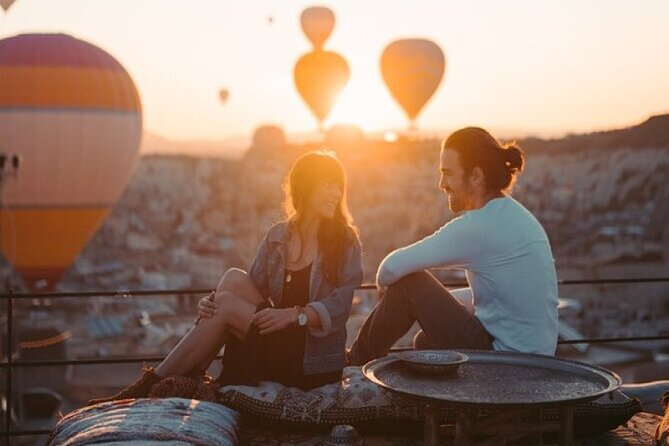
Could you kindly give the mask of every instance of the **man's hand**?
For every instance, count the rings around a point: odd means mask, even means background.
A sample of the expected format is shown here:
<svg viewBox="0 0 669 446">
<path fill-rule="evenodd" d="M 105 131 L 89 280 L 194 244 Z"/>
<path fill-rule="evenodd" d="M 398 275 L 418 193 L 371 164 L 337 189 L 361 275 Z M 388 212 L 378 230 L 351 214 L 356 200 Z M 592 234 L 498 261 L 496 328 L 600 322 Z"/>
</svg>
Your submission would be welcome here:
<svg viewBox="0 0 669 446">
<path fill-rule="evenodd" d="M 279 309 L 271 308 L 267 308 L 260 311 L 253 316 L 251 323 L 256 325 L 261 335 L 271 333 L 285 328 L 297 321 L 299 309 L 295 308 L 285 308 Z"/>
</svg>

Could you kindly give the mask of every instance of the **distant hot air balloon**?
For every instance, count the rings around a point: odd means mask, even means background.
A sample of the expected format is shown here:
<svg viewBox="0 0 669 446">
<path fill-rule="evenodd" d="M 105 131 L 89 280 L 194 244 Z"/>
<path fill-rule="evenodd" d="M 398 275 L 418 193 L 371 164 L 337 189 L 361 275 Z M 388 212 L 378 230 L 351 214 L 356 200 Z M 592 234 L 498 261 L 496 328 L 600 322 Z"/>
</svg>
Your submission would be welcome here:
<svg viewBox="0 0 669 446">
<path fill-rule="evenodd" d="M 342 90 L 348 82 L 351 74 L 346 60 L 338 54 L 333 52 L 319 50 L 302 55 L 296 64 L 294 70 L 294 79 L 298 91 L 318 120 L 320 127 L 332 108 Z"/>
<path fill-rule="evenodd" d="M 335 24 L 335 15 L 331 9 L 324 7 L 309 7 L 302 12 L 300 21 L 302 29 L 305 34 L 317 50 L 321 48 L 332 32 Z"/>
<path fill-rule="evenodd" d="M 444 54 L 438 45 L 431 41 L 423 39 L 405 39 L 392 42 L 384 50 L 381 57 L 381 70 L 384 81 L 394 98 L 404 110 L 409 119 L 413 123 L 423 107 L 431 97 L 439 85 L 444 75 L 446 63 Z"/>
<path fill-rule="evenodd" d="M 32 290 L 37 283 L 46 283 L 45 289 L 51 289 L 99 227 L 123 190 L 137 161 L 142 132 L 142 119 L 140 99 L 136 87 L 126 70 L 107 52 L 91 44 L 64 34 L 26 34 L 0 40 L 0 78 L 3 86 L 0 90 L 0 150 L 9 154 L 18 153 L 22 158 L 17 178 L 5 180 L 0 213 L 0 246 L 4 254 Z"/>
<path fill-rule="evenodd" d="M 229 90 L 225 89 L 221 89 L 220 91 L 219 89 L 219 99 L 220 99 L 222 103 L 226 103 L 228 99 L 229 95 Z"/>
<path fill-rule="evenodd" d="M 6 11 L 10 8 L 15 1 L 16 0 L 0 0 L 0 6 Z"/>
</svg>

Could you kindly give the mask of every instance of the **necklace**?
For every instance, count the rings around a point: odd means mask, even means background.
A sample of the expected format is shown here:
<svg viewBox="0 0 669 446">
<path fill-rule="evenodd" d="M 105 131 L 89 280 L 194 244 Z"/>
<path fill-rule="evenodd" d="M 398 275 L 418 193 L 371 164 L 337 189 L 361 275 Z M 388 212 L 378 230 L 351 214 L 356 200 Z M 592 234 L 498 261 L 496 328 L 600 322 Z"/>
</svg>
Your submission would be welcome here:
<svg viewBox="0 0 669 446">
<path fill-rule="evenodd" d="M 292 270 L 286 270 L 286 274 L 285 281 L 286 283 L 290 283 L 292 280 L 292 273 L 295 272 L 301 272 L 305 270 L 311 266 L 313 262 L 308 265 L 298 270 L 297 270 L 290 271 Z"/>
</svg>

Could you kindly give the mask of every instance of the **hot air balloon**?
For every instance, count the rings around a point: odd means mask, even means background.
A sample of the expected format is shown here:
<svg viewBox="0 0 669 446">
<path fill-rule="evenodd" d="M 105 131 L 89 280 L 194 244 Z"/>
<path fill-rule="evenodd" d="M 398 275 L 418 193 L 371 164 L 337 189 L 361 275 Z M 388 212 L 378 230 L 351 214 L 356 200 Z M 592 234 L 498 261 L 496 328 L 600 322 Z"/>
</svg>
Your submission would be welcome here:
<svg viewBox="0 0 669 446">
<path fill-rule="evenodd" d="M 220 99 L 222 103 L 226 103 L 228 99 L 229 95 L 229 90 L 225 89 L 221 89 L 220 91 L 219 89 L 219 99 Z"/>
<path fill-rule="evenodd" d="M 317 119 L 321 128 L 324 121 L 350 77 L 350 71 L 346 60 L 337 53 L 326 51 L 318 50 L 303 55 L 296 64 L 294 70 L 294 79 L 298 91 Z"/>
<path fill-rule="evenodd" d="M 332 32 L 335 24 L 335 15 L 329 8 L 323 7 L 309 7 L 302 12 L 300 21 L 302 29 L 307 37 L 317 50 L 321 48 Z"/>
<path fill-rule="evenodd" d="M 0 40 L 0 76 L 3 86 L 0 90 L 0 151 L 20 154 L 21 164 L 17 177 L 5 180 L 0 213 L 0 248 L 31 290 L 40 283 L 43 290 L 51 290 L 101 224 L 123 190 L 137 161 L 142 132 L 142 119 L 140 99 L 133 81 L 120 63 L 105 51 L 91 44 L 65 34 L 26 34 Z"/>
<path fill-rule="evenodd" d="M 444 54 L 438 45 L 431 41 L 423 39 L 403 39 L 392 42 L 384 50 L 381 57 L 381 70 L 384 81 L 394 98 L 404 110 L 409 119 L 413 123 L 423 107 L 432 96 L 442 80 L 445 70 L 446 63 Z"/>
<path fill-rule="evenodd" d="M 0 6 L 6 11 L 10 8 L 15 1 L 16 0 L 0 0 Z"/>
</svg>

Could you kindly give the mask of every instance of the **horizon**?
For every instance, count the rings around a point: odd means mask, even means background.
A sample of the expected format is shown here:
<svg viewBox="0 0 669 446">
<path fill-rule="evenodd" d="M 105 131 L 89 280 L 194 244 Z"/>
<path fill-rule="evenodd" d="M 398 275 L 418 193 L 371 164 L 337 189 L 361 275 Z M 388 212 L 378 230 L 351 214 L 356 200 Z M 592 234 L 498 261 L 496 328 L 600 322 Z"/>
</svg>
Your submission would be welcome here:
<svg viewBox="0 0 669 446">
<path fill-rule="evenodd" d="M 252 135 L 237 135 L 222 139 L 171 139 L 150 131 L 145 131 L 142 138 L 140 156 L 151 155 L 167 155 L 237 159 L 243 156 L 252 146 Z M 502 141 L 512 141 L 533 138 L 545 140 L 558 140 L 570 136 L 627 129 L 641 124 L 654 117 L 669 115 L 664 113 L 647 116 L 628 125 L 581 132 L 525 132 L 521 130 L 505 129 L 488 129 L 494 136 Z M 367 132 L 361 129 L 365 136 L 380 140 L 385 138 L 389 133 L 393 137 L 404 135 L 409 135 L 414 138 L 441 140 L 456 129 L 420 129 L 414 132 L 388 130 Z M 324 136 L 321 132 L 313 131 L 286 133 L 286 140 L 289 145 L 301 144 L 320 143 L 324 141 Z M 189 151 L 180 151 L 184 146 L 189 145 L 202 145 L 210 147 L 209 151 L 202 149 L 198 150 L 193 148 Z M 159 143 L 173 146 L 165 151 L 165 146 L 157 147 Z"/>
<path fill-rule="evenodd" d="M 430 0 L 409 4 L 372 1 L 357 4 L 330 1 L 318 2 L 333 9 L 337 23 L 324 48 L 346 57 L 352 75 L 324 125 L 354 124 L 367 133 L 405 132 L 408 122 L 383 83 L 379 68 L 380 53 L 389 42 L 402 37 L 425 37 L 437 43 L 446 55 L 446 70 L 443 80 L 416 120 L 420 132 L 439 132 L 468 125 L 479 125 L 500 133 L 551 137 L 626 127 L 669 110 L 669 61 L 657 56 L 669 52 L 669 31 L 661 19 L 669 15 L 669 4 L 663 1 L 648 1 L 636 4 L 619 1 L 568 2 L 557 5 L 524 1 L 497 3 L 489 1 L 443 3 Z M 144 0 L 140 3 L 125 0 L 109 3 L 64 0 L 57 2 L 19 0 L 0 17 L 0 38 L 31 32 L 63 32 L 99 46 L 116 58 L 131 75 L 142 97 L 144 132 L 173 141 L 223 141 L 248 138 L 260 124 L 280 125 L 288 135 L 311 134 L 318 125 L 295 89 L 292 72 L 296 60 L 311 48 L 300 27 L 300 13 L 313 3 L 302 0 L 286 1 L 280 8 L 268 1 L 220 3 L 204 0 L 183 4 L 172 1 Z M 217 95 L 220 88 L 231 89 L 224 105 Z"/>
</svg>

